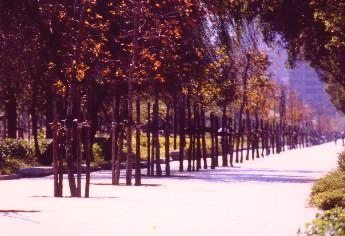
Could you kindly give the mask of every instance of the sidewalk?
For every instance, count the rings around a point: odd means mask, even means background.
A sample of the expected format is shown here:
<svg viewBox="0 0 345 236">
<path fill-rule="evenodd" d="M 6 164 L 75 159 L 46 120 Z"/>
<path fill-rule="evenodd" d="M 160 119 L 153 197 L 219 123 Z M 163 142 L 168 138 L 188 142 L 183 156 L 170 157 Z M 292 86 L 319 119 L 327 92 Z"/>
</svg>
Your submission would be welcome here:
<svg viewBox="0 0 345 236">
<path fill-rule="evenodd" d="M 90 199 L 53 198 L 53 181 L 51 176 L 45 178 L 6 180 L 0 181 L 0 236 L 39 235 L 43 233 L 51 236 L 56 235 L 164 235 L 233 235 L 240 236 L 295 235 L 299 227 L 303 230 L 305 223 L 314 217 L 316 210 L 308 206 L 308 197 L 314 181 L 336 167 L 337 154 L 342 150 L 341 144 L 327 143 L 316 147 L 293 150 L 238 164 L 233 168 L 225 168 L 219 167 L 215 170 L 203 170 L 199 172 L 172 172 L 173 178 L 152 178 L 142 177 L 143 186 L 111 186 L 110 171 L 101 171 L 92 173 L 90 195 Z M 69 195 L 67 181 L 64 181 L 64 194 Z M 177 162 L 172 162 L 172 168 L 177 170 Z"/>
</svg>

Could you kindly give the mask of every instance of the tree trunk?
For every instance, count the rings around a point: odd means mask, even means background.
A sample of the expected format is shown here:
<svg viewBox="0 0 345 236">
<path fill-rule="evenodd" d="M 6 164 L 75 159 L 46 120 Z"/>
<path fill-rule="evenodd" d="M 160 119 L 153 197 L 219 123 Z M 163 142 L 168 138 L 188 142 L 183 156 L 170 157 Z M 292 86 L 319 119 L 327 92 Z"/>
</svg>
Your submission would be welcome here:
<svg viewBox="0 0 345 236">
<path fill-rule="evenodd" d="M 227 128 L 229 132 L 228 133 L 228 150 L 229 154 L 230 166 L 233 167 L 233 135 L 232 124 L 232 120 L 229 116 L 228 120 L 227 124 L 228 124 Z"/>
<path fill-rule="evenodd" d="M 53 159 L 53 166 L 54 186 L 54 197 L 62 197 L 62 188 L 60 191 L 59 178 L 59 158 L 60 160 L 59 153 L 59 143 L 60 139 L 59 138 L 59 134 L 60 124 L 56 123 L 51 123 L 51 128 L 53 132 L 53 153 L 52 151 Z"/>
<path fill-rule="evenodd" d="M 82 156 L 81 148 L 82 144 L 82 123 L 80 123 L 76 122 L 76 157 L 77 161 L 76 163 L 77 181 L 77 193 L 78 197 L 81 197 L 81 176 L 82 172 L 81 168 Z"/>
<path fill-rule="evenodd" d="M 151 152 L 150 154 L 151 148 L 151 134 L 150 136 L 151 130 L 151 106 L 150 102 L 148 102 L 147 107 L 147 116 L 148 114 L 147 123 L 147 176 L 150 176 L 151 174 Z"/>
<path fill-rule="evenodd" d="M 38 141 L 38 122 L 36 108 L 32 107 L 31 111 L 32 123 L 32 130 L 34 141 L 34 147 L 36 159 L 37 157 L 39 162 L 40 163 L 44 165 L 48 165 L 51 163 L 47 163 L 46 160 L 43 159 L 43 155 L 41 155 L 41 154 Z"/>
<path fill-rule="evenodd" d="M 259 148 L 260 136 L 260 131 L 258 130 L 260 130 L 259 126 L 260 128 L 259 118 L 257 113 L 256 111 L 255 118 L 256 125 L 255 134 L 256 132 L 255 140 L 256 156 L 256 158 L 260 158 Z"/>
<path fill-rule="evenodd" d="M 207 161 L 207 155 L 206 138 L 206 133 L 205 129 L 206 129 L 205 125 L 206 121 L 205 112 L 204 106 L 202 106 L 201 111 L 201 130 L 202 148 L 202 155 L 204 166 L 203 164 L 204 169 L 206 169 L 208 168 Z"/>
<path fill-rule="evenodd" d="M 131 185 L 132 181 L 132 176 L 133 160 L 132 155 L 133 151 L 132 146 L 132 135 L 133 137 L 132 130 L 132 122 L 133 124 L 132 116 L 133 107 L 132 109 L 133 98 L 132 96 L 133 96 L 132 86 L 128 86 L 132 88 L 127 89 L 129 90 L 128 95 L 128 123 L 126 128 L 127 142 L 127 154 L 126 173 L 126 185 Z"/>
<path fill-rule="evenodd" d="M 179 171 L 183 171 L 184 167 L 183 166 L 184 157 L 185 153 L 184 148 L 185 150 L 185 98 L 183 95 L 180 110 L 180 142 L 179 159 Z"/>
<path fill-rule="evenodd" d="M 132 162 L 132 138 L 133 108 L 133 83 L 135 82 L 137 75 L 136 71 L 137 69 L 138 59 L 139 47 L 138 49 L 139 31 L 139 23 L 140 1 L 135 1 L 133 11 L 133 37 L 132 42 L 133 46 L 131 54 L 131 61 L 128 82 L 128 115 L 127 138 L 127 156 L 126 179 L 126 185 L 131 185 L 133 160 Z"/>
<path fill-rule="evenodd" d="M 233 130 L 234 134 L 234 141 L 235 157 L 235 162 L 238 163 L 239 163 L 240 159 L 239 161 L 239 156 L 240 140 L 240 130 L 237 126 L 236 117 L 234 120 L 234 126 Z M 240 123 L 239 126 L 241 126 Z"/>
<path fill-rule="evenodd" d="M 56 110 L 56 94 L 52 94 L 54 93 L 51 88 L 47 88 L 47 94 L 45 99 L 46 103 L 46 114 L 45 112 L 46 118 L 46 138 L 53 138 L 53 132 L 52 128 L 48 128 L 52 122 L 57 121 L 54 116 L 54 110 Z"/>
<path fill-rule="evenodd" d="M 223 106 L 222 122 L 221 131 L 222 149 L 222 166 L 224 167 L 228 166 L 228 161 L 227 154 L 228 156 L 227 137 L 228 134 L 227 129 L 227 124 L 226 109 L 227 105 L 225 103 Z"/>
<path fill-rule="evenodd" d="M 114 185 L 119 185 L 120 183 L 120 177 L 121 159 L 123 151 L 124 135 L 124 128 L 122 124 L 119 128 L 118 135 L 118 140 L 117 157 L 115 167 L 115 172 Z"/>
<path fill-rule="evenodd" d="M 71 197 L 78 197 L 75 179 L 74 172 L 74 158 L 73 151 L 72 147 L 73 147 L 72 143 L 73 135 L 72 137 L 73 130 L 72 132 L 73 126 L 73 122 L 71 117 L 69 117 L 66 122 L 65 131 L 66 129 L 66 141 L 65 148 L 66 152 L 67 164 L 68 180 L 70 189 Z"/>
<path fill-rule="evenodd" d="M 136 186 L 140 186 L 141 184 L 141 171 L 140 152 L 140 112 L 140 99 L 139 94 L 136 99 L 136 152 L 135 171 L 135 184 Z"/>
<path fill-rule="evenodd" d="M 154 119 L 153 117 L 154 123 L 154 132 L 153 134 L 154 140 L 152 145 L 155 147 L 155 156 L 156 170 L 157 176 L 162 176 L 162 172 L 160 162 L 160 153 L 159 134 L 158 129 L 159 111 L 159 95 L 158 88 L 155 88 L 155 100 L 154 107 L 153 112 L 154 110 Z"/>
<path fill-rule="evenodd" d="M 37 108 L 37 104 L 38 82 L 36 78 L 35 78 L 33 82 L 33 87 L 32 104 L 31 108 L 32 126 L 32 131 L 34 139 L 34 145 L 35 155 L 39 162 L 46 165 L 50 164 L 52 163 L 46 163 L 44 159 L 43 161 L 43 155 L 41 155 L 41 154 L 38 142 L 38 125 Z M 49 129 L 49 126 L 46 128 Z"/>
<path fill-rule="evenodd" d="M 196 150 L 195 154 L 197 163 L 197 170 L 199 171 L 201 168 L 201 160 L 202 156 L 201 143 L 201 126 L 200 113 L 199 108 L 196 104 L 195 106 L 195 117 L 196 121 L 195 124 L 196 130 L 195 128 L 196 134 Z"/>
<path fill-rule="evenodd" d="M 63 170 L 64 159 L 66 159 L 66 153 L 62 144 L 65 140 L 65 136 L 61 129 L 61 125 L 57 137 L 58 141 L 57 142 L 61 145 L 57 147 L 58 149 L 58 182 L 59 196 L 63 197 L 62 196 L 63 192 L 63 180 L 64 168 Z"/>
<path fill-rule="evenodd" d="M 244 147 L 245 135 L 246 135 L 245 133 L 247 128 L 247 124 L 246 119 L 244 119 L 239 122 L 242 122 L 241 127 L 242 127 L 240 133 L 241 131 L 240 140 L 240 162 L 243 163 L 244 155 Z"/>
<path fill-rule="evenodd" d="M 191 96 L 187 95 L 187 115 L 188 127 L 189 143 L 187 159 L 188 161 L 187 170 L 190 171 L 192 170 L 192 153 L 194 142 L 194 138 L 192 124 L 191 106 L 190 101 L 190 97 Z"/>
<path fill-rule="evenodd" d="M 90 123 L 88 122 L 85 128 L 86 141 L 85 144 L 85 154 L 86 164 L 86 168 L 85 193 L 85 198 L 87 198 L 89 197 L 90 181 L 90 169 L 91 155 L 90 130 Z"/>
<path fill-rule="evenodd" d="M 178 99 L 174 98 L 174 111 L 173 115 L 174 113 L 173 120 L 173 131 L 174 135 L 173 148 L 175 151 L 177 148 L 177 133 L 178 115 L 177 100 Z"/>
<path fill-rule="evenodd" d="M 74 173 L 75 167 L 75 162 L 74 157 L 75 157 L 73 141 L 74 140 L 73 135 L 73 117 L 75 117 L 77 108 L 74 107 L 78 104 L 76 104 L 77 89 L 76 86 L 75 81 L 68 80 L 68 84 L 67 107 L 67 118 L 65 122 L 66 140 L 65 146 L 67 163 L 68 180 L 70 189 L 71 197 L 78 197 L 77 187 L 76 185 Z"/>
<path fill-rule="evenodd" d="M 218 156 L 219 158 L 219 142 L 218 138 L 219 122 L 219 118 L 217 117 L 215 117 L 215 166 L 218 167 L 219 165 Z"/>
<path fill-rule="evenodd" d="M 7 100 L 5 104 L 7 122 L 7 138 L 11 138 L 16 139 L 17 137 L 17 101 L 15 95 L 13 91 L 8 91 L 7 98 Z"/>
<path fill-rule="evenodd" d="M 118 134 L 119 110 L 119 100 L 113 93 L 113 99 L 112 103 L 113 111 L 113 120 L 111 128 L 111 147 L 112 153 L 111 151 L 112 159 L 112 185 L 116 185 L 118 182 L 116 179 L 116 165 L 117 159 L 120 157 L 116 154 L 118 154 L 118 147 L 117 143 L 118 139 Z M 115 91 L 112 92 L 115 93 Z"/>
<path fill-rule="evenodd" d="M 210 127 L 211 144 L 211 169 L 215 169 L 215 130 L 214 132 L 215 128 L 215 117 L 213 113 L 211 113 L 210 115 L 211 129 Z"/>
<path fill-rule="evenodd" d="M 169 150 L 169 146 L 170 128 L 170 107 L 167 103 L 166 117 L 165 122 L 166 126 L 165 124 L 165 164 L 166 176 L 170 176 L 170 161 Z"/>
</svg>

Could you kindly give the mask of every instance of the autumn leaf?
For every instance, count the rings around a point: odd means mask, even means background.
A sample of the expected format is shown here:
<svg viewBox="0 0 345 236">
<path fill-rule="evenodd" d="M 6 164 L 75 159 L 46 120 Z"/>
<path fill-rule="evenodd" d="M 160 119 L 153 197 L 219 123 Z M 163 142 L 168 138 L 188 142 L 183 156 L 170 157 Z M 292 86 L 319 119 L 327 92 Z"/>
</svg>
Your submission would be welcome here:
<svg viewBox="0 0 345 236">
<path fill-rule="evenodd" d="M 152 69 L 157 70 L 161 67 L 161 62 L 157 60 L 154 62 L 154 68 Z"/>
</svg>

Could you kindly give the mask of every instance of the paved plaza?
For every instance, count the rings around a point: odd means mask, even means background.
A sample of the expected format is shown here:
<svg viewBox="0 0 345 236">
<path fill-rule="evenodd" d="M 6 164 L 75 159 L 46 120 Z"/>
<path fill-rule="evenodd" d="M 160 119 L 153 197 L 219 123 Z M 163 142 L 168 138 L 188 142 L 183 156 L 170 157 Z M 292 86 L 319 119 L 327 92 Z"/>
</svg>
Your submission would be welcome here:
<svg viewBox="0 0 345 236">
<path fill-rule="evenodd" d="M 343 148 L 341 144 L 327 143 L 318 146 L 293 150 L 238 164 L 234 168 L 226 167 L 219 167 L 215 170 L 204 170 L 197 172 L 177 172 L 177 162 L 172 162 L 172 177 L 142 177 L 143 186 L 111 186 L 110 171 L 100 171 L 92 173 L 89 199 L 65 198 L 53 198 L 53 176 L 41 178 L 25 178 L 0 181 L 0 236 L 42 235 L 55 236 L 81 235 L 85 236 L 118 235 L 173 235 L 184 236 L 205 235 L 266 236 L 270 235 L 283 236 L 297 235 L 298 228 L 304 229 L 304 225 L 313 218 L 317 210 L 308 206 L 308 198 L 311 187 L 315 180 L 336 168 L 337 155 Z M 64 185 L 64 195 L 69 195 L 66 179 Z"/>
</svg>

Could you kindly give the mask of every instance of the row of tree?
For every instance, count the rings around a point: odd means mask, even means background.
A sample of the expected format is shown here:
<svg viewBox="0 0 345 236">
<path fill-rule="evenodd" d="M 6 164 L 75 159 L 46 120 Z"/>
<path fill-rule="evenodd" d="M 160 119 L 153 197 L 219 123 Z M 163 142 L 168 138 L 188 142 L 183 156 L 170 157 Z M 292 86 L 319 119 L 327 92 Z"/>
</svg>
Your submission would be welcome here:
<svg viewBox="0 0 345 236">
<path fill-rule="evenodd" d="M 312 146 L 328 141 L 334 137 L 321 138 L 321 135 L 314 129 L 312 124 L 301 122 L 292 126 L 280 122 L 265 121 L 257 117 L 252 121 L 250 116 L 242 120 L 238 117 L 218 116 L 212 112 L 208 118 L 200 106 L 182 108 L 188 110 L 187 121 L 184 117 L 174 118 L 181 115 L 181 108 L 166 109 L 165 120 L 159 122 L 155 119 L 151 120 L 149 115 L 147 125 L 142 126 L 140 115 L 140 107 L 136 103 L 135 138 L 135 151 L 130 154 L 133 159 L 130 163 L 128 159 L 128 141 L 126 137 L 131 126 L 128 122 L 128 113 L 124 109 L 121 113 L 122 119 L 112 123 L 109 131 L 110 137 L 105 142 L 109 145 L 104 145 L 106 159 L 110 161 L 112 172 L 111 183 L 119 186 L 121 169 L 124 153 L 127 157 L 126 164 L 126 184 L 130 186 L 132 177 L 132 169 L 135 169 L 135 185 L 141 185 L 141 175 L 146 171 L 146 176 L 170 176 L 171 171 L 170 164 L 171 160 L 179 162 L 179 171 L 197 171 L 209 168 L 214 169 L 220 165 L 224 167 L 229 166 L 233 167 L 235 163 L 242 163 L 246 160 L 260 158 L 270 154 L 279 153 L 288 149 Z M 75 144 L 75 163 L 69 164 L 74 167 L 72 172 L 68 171 L 69 184 L 72 196 L 81 197 L 82 159 L 85 159 L 85 197 L 89 197 L 91 162 L 90 147 L 90 127 L 87 122 L 79 123 L 75 121 L 72 128 L 73 140 Z M 71 161 L 66 158 L 67 132 L 68 131 L 66 122 L 60 123 L 51 124 L 54 131 L 53 144 L 54 193 L 55 197 L 63 197 L 63 190 L 64 160 Z M 141 148 L 141 143 L 145 143 L 146 152 Z M 151 109 L 150 102 L 146 108 Z M 140 135 L 144 131 L 145 135 Z M 164 152 L 162 156 L 161 148 Z"/>
<path fill-rule="evenodd" d="M 37 139 L 39 117 L 44 115 L 47 127 L 49 123 L 65 120 L 66 158 L 70 164 L 75 160 L 75 147 L 73 135 L 73 119 L 79 123 L 90 121 L 92 144 L 99 125 L 100 113 L 106 124 L 123 123 L 122 115 L 126 114 L 127 129 L 128 163 L 132 163 L 132 137 L 134 104 L 140 105 L 142 100 L 151 100 L 153 104 L 152 121 L 157 122 L 159 116 L 160 102 L 171 108 L 177 109 L 182 123 L 188 123 L 192 113 L 190 107 L 200 107 L 200 111 L 219 111 L 224 114 L 235 114 L 241 120 L 245 117 L 260 117 L 265 120 L 275 120 L 292 125 L 310 118 L 307 110 L 294 94 L 272 80 L 267 70 L 270 63 L 266 52 L 262 49 L 263 39 L 272 43 L 277 32 L 286 40 L 292 59 L 299 55 L 304 56 L 325 75 L 338 78 L 336 72 L 342 68 L 334 54 L 341 55 L 341 51 L 334 51 L 332 44 L 321 50 L 324 35 L 338 39 L 337 48 L 343 48 L 341 32 L 335 37 L 326 23 L 330 20 L 336 25 L 345 22 L 333 17 L 338 8 L 324 8 L 317 1 L 242 1 L 174 0 L 170 1 L 152 0 L 76 0 L 72 1 L 52 0 L 43 1 L 33 0 L 2 0 L 0 4 L 1 11 L 0 16 L 0 109 L 5 111 L 7 137 L 16 138 L 18 114 L 27 113 L 31 114 L 32 132 L 35 139 L 36 155 L 41 157 Z M 313 45 L 317 45 L 318 55 L 312 58 Z M 326 61 L 332 63 L 331 74 L 324 65 Z M 131 165 L 127 167 L 128 177 L 126 183 L 130 184 Z M 331 6 L 343 8 L 342 4 L 334 2 Z M 47 128 L 47 137 L 52 137 L 51 129 Z M 73 170 L 72 163 L 69 167 L 71 174 Z M 309 25 L 313 31 L 309 34 Z M 158 134 L 153 134 L 157 140 Z"/>
</svg>

